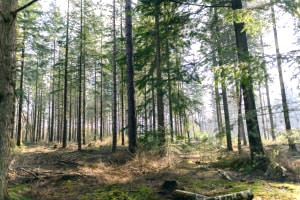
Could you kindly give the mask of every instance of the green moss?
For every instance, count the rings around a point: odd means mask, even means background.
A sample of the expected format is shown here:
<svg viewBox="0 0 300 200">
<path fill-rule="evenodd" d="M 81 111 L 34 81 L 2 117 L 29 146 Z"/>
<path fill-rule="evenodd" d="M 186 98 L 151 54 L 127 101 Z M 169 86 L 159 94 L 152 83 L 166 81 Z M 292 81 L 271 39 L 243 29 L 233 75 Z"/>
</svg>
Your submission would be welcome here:
<svg viewBox="0 0 300 200">
<path fill-rule="evenodd" d="M 19 185 L 12 187 L 8 189 L 9 195 L 11 199 L 12 200 L 31 200 L 31 198 L 23 196 L 25 195 L 23 194 L 30 190 L 29 189 L 27 185 L 26 184 L 23 184 Z"/>
<path fill-rule="evenodd" d="M 297 199 L 300 195 L 300 185 L 284 183 L 270 182 L 262 180 L 255 180 L 247 182 L 233 181 L 229 181 L 221 179 L 209 180 L 202 180 L 184 177 L 180 177 L 179 181 L 185 186 L 185 190 L 205 195 L 210 196 L 215 196 L 238 192 L 250 189 L 253 193 L 255 197 L 259 197 L 262 199 L 277 199 L 284 200 Z"/>
<path fill-rule="evenodd" d="M 157 199 L 155 191 L 153 189 L 146 186 L 140 186 L 132 191 L 128 191 L 128 188 L 124 187 L 125 186 L 113 185 L 106 185 L 108 186 L 103 186 L 102 188 L 94 190 L 93 192 L 86 194 L 80 199 L 85 200 L 89 199 L 102 200 L 145 200 L 143 199 L 151 200 L 155 200 Z"/>
</svg>

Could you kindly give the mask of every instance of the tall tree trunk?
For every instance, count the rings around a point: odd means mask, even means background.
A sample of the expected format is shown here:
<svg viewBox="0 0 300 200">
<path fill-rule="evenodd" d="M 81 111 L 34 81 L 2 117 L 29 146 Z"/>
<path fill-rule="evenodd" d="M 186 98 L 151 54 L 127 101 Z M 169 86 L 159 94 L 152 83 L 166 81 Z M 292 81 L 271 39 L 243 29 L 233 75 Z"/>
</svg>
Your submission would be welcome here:
<svg viewBox="0 0 300 200">
<path fill-rule="evenodd" d="M 29 89 L 28 87 L 27 91 L 28 89 L 27 94 L 27 109 L 26 120 L 26 124 L 25 137 L 25 141 L 27 144 L 28 140 L 28 136 L 29 126 L 30 128 L 29 123 L 29 108 L 30 104 L 29 104 L 30 102 L 29 97 L 30 99 L 29 92 L 30 94 Z"/>
<path fill-rule="evenodd" d="M 268 110 L 269 117 L 271 130 L 271 134 L 273 141 L 276 140 L 275 131 L 273 116 L 271 104 L 270 97 L 269 87 L 268 82 L 268 75 L 265 63 L 265 60 L 263 65 L 264 77 L 264 83 L 266 91 L 267 98 Z M 262 37 L 261 35 L 260 39 L 262 50 L 262 55 L 263 59 L 265 57 L 264 52 L 264 47 Z"/>
<path fill-rule="evenodd" d="M 35 98 L 34 115 L 34 120 L 32 138 L 32 142 L 35 142 L 36 140 L 36 136 L 37 136 L 36 132 L 37 128 L 37 112 L 38 106 L 37 108 L 38 104 L 38 77 L 39 69 L 38 71 L 39 66 L 39 62 L 38 59 L 36 65 L 36 69 L 35 86 Z"/>
<path fill-rule="evenodd" d="M 154 77 L 154 73 L 153 71 L 152 78 L 152 83 L 151 88 L 152 86 L 152 92 L 151 90 L 152 94 L 152 121 L 153 119 L 152 126 L 152 132 L 156 132 L 156 111 L 155 96 L 155 92 L 154 87 L 155 89 Z"/>
<path fill-rule="evenodd" d="M 56 141 L 58 142 L 60 141 L 61 125 L 61 109 L 60 105 L 61 101 L 60 102 L 61 98 L 60 94 L 61 86 L 61 71 L 60 60 L 61 58 L 60 53 L 60 49 L 59 47 L 58 64 L 59 64 L 58 67 L 58 78 L 57 91 L 58 89 L 57 93 L 57 97 L 56 114 L 57 119 L 56 130 Z"/>
<path fill-rule="evenodd" d="M 10 1 L 1 1 L 0 8 L 1 15 L 0 18 L 0 72 L 0 114 L 0 199 L 8 199 L 7 186 L 7 177 L 8 167 L 10 163 L 10 141 L 9 137 L 11 132 L 12 126 L 13 125 L 11 120 L 12 118 L 13 110 L 14 88 L 14 84 L 12 75 L 14 70 L 14 60 L 13 55 L 15 44 L 15 23 L 16 17 L 13 13 L 17 6 L 18 0 L 12 0 Z"/>
<path fill-rule="evenodd" d="M 162 80 L 161 61 L 161 55 L 160 36 L 159 20 L 160 8 L 160 4 L 156 2 L 155 9 L 155 30 L 156 50 L 156 58 L 157 86 L 157 106 L 158 122 L 159 145 L 162 146 L 165 144 L 165 134 L 164 115 L 164 104 L 163 99 Z"/>
<path fill-rule="evenodd" d="M 133 153 L 135 153 L 137 144 L 136 141 L 136 125 L 135 104 L 135 98 L 134 79 L 134 75 L 133 56 L 133 52 L 132 31 L 132 17 L 131 0 L 126 0 L 125 8 L 126 18 L 126 53 L 127 75 L 127 87 L 128 109 L 128 124 L 129 146 L 129 151 Z"/>
<path fill-rule="evenodd" d="M 146 134 L 148 131 L 148 117 L 147 110 L 148 112 L 147 107 L 147 85 L 146 83 L 144 90 L 144 118 L 145 126 L 145 130 L 144 130 Z M 147 72 L 145 72 L 145 75 L 147 75 Z"/>
<path fill-rule="evenodd" d="M 275 44 L 276 52 L 276 57 L 278 69 L 279 77 L 281 92 L 282 102 L 284 117 L 285 124 L 286 130 L 288 133 L 289 135 L 291 132 L 291 127 L 289 115 L 289 110 L 287 101 L 285 87 L 282 72 L 282 67 L 281 56 L 279 48 L 278 37 L 277 33 L 276 20 L 275 15 L 274 6 L 271 7 L 272 18 L 273 28 Z M 297 151 L 296 145 L 295 144 L 294 139 L 289 136 L 288 137 L 289 150 L 292 151 Z"/>
<path fill-rule="evenodd" d="M 229 113 L 228 105 L 227 94 L 227 90 L 225 80 L 225 76 L 224 75 L 220 75 L 224 78 L 224 80 L 222 80 L 222 93 L 223 103 L 224 111 L 225 125 L 227 146 L 227 150 L 229 151 L 233 151 L 232 145 L 231 134 L 230 122 Z M 224 74 L 224 68 L 221 73 Z"/>
<path fill-rule="evenodd" d="M 112 120 L 112 152 L 114 153 L 116 152 L 117 138 L 117 82 L 116 61 L 117 52 L 116 45 L 116 4 L 115 0 L 113 0 L 113 101 Z"/>
<path fill-rule="evenodd" d="M 84 1 L 83 4 L 83 14 L 82 18 L 83 22 L 83 28 L 82 32 L 83 36 L 83 79 L 83 86 L 82 105 L 82 142 L 84 146 L 86 143 L 86 41 L 86 24 L 85 19 L 86 5 L 86 1 Z"/>
<path fill-rule="evenodd" d="M 251 74 L 251 68 L 249 64 L 246 66 L 239 66 L 242 70 L 241 86 L 243 90 L 247 126 L 251 157 L 252 161 L 256 161 L 256 157 L 260 157 L 264 155 L 264 151 L 262 143 L 257 116 L 257 112 L 256 108 L 254 95 L 253 90 L 253 80 Z M 249 56 L 247 38 L 246 33 L 247 32 L 243 31 L 244 27 L 244 23 L 238 23 L 234 22 L 235 35 L 236 39 L 236 44 L 238 51 L 238 58 L 240 62 L 247 62 Z M 232 0 L 232 9 L 237 10 L 242 9 L 242 4 L 241 0 Z"/>
<path fill-rule="evenodd" d="M 72 134 L 72 113 L 73 115 L 72 110 L 72 103 L 73 105 L 72 100 L 72 81 L 69 86 L 70 90 L 69 95 L 69 102 L 70 100 L 69 105 L 69 136 L 68 141 L 71 142 Z"/>
<path fill-rule="evenodd" d="M 68 83 L 68 64 L 69 40 L 69 0 L 68 0 L 67 17 L 67 22 L 66 39 L 65 50 L 66 48 L 65 57 L 65 66 L 64 73 L 64 102 L 63 119 L 63 143 L 62 147 L 65 148 L 67 147 L 67 101 Z"/>
<path fill-rule="evenodd" d="M 79 81 L 78 100 L 78 110 L 77 135 L 78 150 L 80 151 L 82 148 L 82 144 L 81 146 L 82 141 L 81 136 L 82 132 L 81 131 L 81 119 L 82 101 L 82 73 L 83 55 L 83 0 L 81 0 L 81 6 L 80 25 L 80 54 L 79 73 Z"/>
<path fill-rule="evenodd" d="M 53 142 L 54 138 L 54 123 L 55 115 L 54 117 L 55 107 L 55 95 L 54 91 L 55 87 L 55 70 L 56 54 L 56 42 L 54 39 L 54 44 L 53 59 L 52 76 L 52 98 L 51 115 L 51 121 L 50 138 L 50 142 Z"/>
<path fill-rule="evenodd" d="M 95 62 L 94 75 L 95 84 L 94 87 L 94 141 L 98 140 L 97 139 L 97 133 L 98 125 L 97 118 L 98 120 L 97 111 L 97 65 Z"/>
<path fill-rule="evenodd" d="M 18 122 L 17 139 L 17 146 L 21 146 L 22 140 L 22 115 L 23 101 L 24 93 L 23 88 L 24 76 L 24 72 L 25 54 L 25 42 L 26 38 L 25 29 L 24 27 L 23 34 L 24 34 L 23 39 L 22 45 L 21 62 L 21 70 L 20 85 L 19 89 L 20 89 L 19 109 L 18 118 Z"/>
<path fill-rule="evenodd" d="M 171 142 L 175 141 L 174 140 L 174 133 L 173 116 L 173 110 L 172 93 L 172 84 L 170 70 L 171 65 L 170 60 L 170 54 L 169 43 L 167 39 L 166 49 L 167 59 L 167 65 L 168 75 L 167 73 L 168 79 L 168 91 L 169 109 L 169 116 L 170 126 Z"/>
<path fill-rule="evenodd" d="M 259 83 L 259 91 L 260 107 L 261 115 L 262 123 L 262 127 L 264 138 L 267 139 L 266 129 L 265 124 L 265 120 L 264 116 L 265 118 L 264 110 L 263 99 L 261 89 L 261 83 Z"/>
<path fill-rule="evenodd" d="M 219 33 L 220 32 L 219 27 L 219 25 L 217 24 L 215 27 L 216 44 L 217 48 L 218 58 L 218 64 L 221 69 L 221 87 L 222 91 L 223 107 L 224 111 L 225 127 L 226 136 L 227 146 L 227 150 L 229 151 L 233 151 L 232 144 L 231 134 L 230 121 L 228 103 L 227 96 L 226 77 L 225 70 L 223 64 L 223 59 L 221 45 L 222 44 L 221 41 Z M 216 8 L 214 8 L 214 12 L 215 22 L 218 23 L 218 18 Z"/>
<path fill-rule="evenodd" d="M 120 93 L 121 97 L 121 130 L 122 146 L 126 145 L 125 144 L 124 125 L 125 125 L 124 122 L 124 66 L 121 66 L 121 95 Z M 123 1 L 121 0 L 120 3 L 120 37 L 123 38 Z M 122 45 L 123 47 L 123 42 Z"/>
<path fill-rule="evenodd" d="M 104 73 L 103 68 L 104 66 L 102 60 L 103 62 L 102 55 L 102 36 L 101 38 L 101 60 L 100 58 L 101 66 L 101 74 L 100 91 L 100 140 L 102 143 L 103 139 L 103 132 L 104 128 L 103 117 L 103 85 Z"/>
<path fill-rule="evenodd" d="M 237 105 L 238 107 L 238 151 L 240 155 L 242 153 L 242 149 L 241 144 L 242 136 L 244 129 L 244 127 L 242 121 L 243 121 L 242 114 L 242 101 L 241 90 L 239 86 L 240 85 L 238 81 L 236 80 L 235 86 L 236 88 Z"/>
</svg>

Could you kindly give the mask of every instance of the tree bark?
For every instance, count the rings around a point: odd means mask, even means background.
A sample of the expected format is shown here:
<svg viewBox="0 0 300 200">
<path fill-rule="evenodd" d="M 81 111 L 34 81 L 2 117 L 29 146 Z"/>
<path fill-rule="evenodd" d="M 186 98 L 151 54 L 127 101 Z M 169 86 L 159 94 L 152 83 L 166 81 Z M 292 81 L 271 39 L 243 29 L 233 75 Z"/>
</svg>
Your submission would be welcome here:
<svg viewBox="0 0 300 200">
<path fill-rule="evenodd" d="M 53 142 L 54 138 L 54 123 L 55 115 L 54 117 L 55 107 L 55 96 L 54 92 L 55 86 L 55 70 L 56 54 L 56 42 L 54 39 L 54 44 L 53 59 L 52 76 L 52 97 L 51 114 L 51 123 L 50 136 L 50 140 L 48 141 Z"/>
<path fill-rule="evenodd" d="M 270 97 L 269 87 L 268 82 L 268 75 L 265 63 L 263 65 L 264 79 L 264 83 L 266 91 L 267 98 L 268 110 L 269 118 L 270 122 L 271 132 L 272 139 L 273 141 L 276 140 L 275 131 L 273 116 L 271 104 Z M 262 50 L 262 56 L 264 59 L 264 47 L 262 37 L 261 35 L 260 39 Z"/>
<path fill-rule="evenodd" d="M 126 18 L 126 53 L 127 75 L 127 87 L 128 109 L 128 124 L 129 146 L 129 151 L 133 153 L 135 153 L 137 144 L 136 141 L 136 125 L 135 104 L 135 98 L 134 79 L 134 75 L 133 56 L 133 52 L 132 31 L 132 17 L 131 0 L 126 0 L 125 8 Z"/>
<path fill-rule="evenodd" d="M 63 119 L 63 143 L 62 147 L 65 148 L 67 147 L 67 101 L 68 83 L 68 60 L 69 54 L 68 56 L 69 48 L 69 0 L 68 0 L 67 17 L 67 21 L 66 40 L 65 47 L 66 51 L 65 53 L 65 57 L 64 82 L 64 102 Z"/>
<path fill-rule="evenodd" d="M 22 140 L 22 116 L 23 100 L 24 94 L 23 87 L 24 77 L 24 73 L 25 55 L 25 42 L 26 38 L 25 29 L 24 27 L 23 34 L 24 34 L 23 36 L 21 58 L 21 69 L 20 86 L 20 92 L 19 105 L 18 122 L 17 139 L 17 146 L 21 146 Z"/>
<path fill-rule="evenodd" d="M 170 60 L 170 52 L 168 38 L 166 42 L 167 43 L 166 46 L 167 61 L 167 65 L 168 75 L 167 73 L 168 79 L 168 91 L 169 109 L 169 116 L 170 126 L 171 142 L 175 141 L 174 140 L 174 133 L 173 116 L 173 110 L 172 93 L 172 84 L 170 70 L 171 65 Z"/>
<path fill-rule="evenodd" d="M 116 67 L 117 69 L 116 62 L 117 53 L 116 44 L 116 4 L 115 0 L 113 0 L 113 101 L 112 120 L 112 152 L 114 153 L 116 152 L 117 138 L 117 80 L 117 76 Z"/>
<path fill-rule="evenodd" d="M 14 86 L 13 74 L 14 68 L 14 58 L 13 56 L 15 44 L 15 26 L 16 16 L 11 13 L 16 9 L 18 2 L 17 0 L 11 0 L 9 1 L 1 1 L 0 8 L 2 14 L 0 17 L 0 72 L 0 114 L 0 199 L 8 199 L 7 186 L 7 177 L 8 167 L 10 163 L 11 158 L 10 157 L 10 141 L 9 137 L 11 132 L 12 126 L 12 121 L 11 121 L 13 110 Z"/>
<path fill-rule="evenodd" d="M 78 110 L 77 135 L 77 140 L 78 148 L 79 152 L 82 148 L 82 144 L 81 146 L 82 140 L 81 135 L 82 133 L 81 128 L 81 121 L 82 99 L 82 73 L 83 55 L 83 0 L 81 0 L 80 3 L 81 8 L 80 23 L 80 48 L 79 73 L 79 81 L 78 100 Z"/>
<path fill-rule="evenodd" d="M 253 80 L 251 74 L 251 68 L 249 64 L 242 67 L 240 63 L 240 68 L 242 71 L 241 86 L 243 90 L 247 126 L 251 157 L 252 161 L 255 161 L 257 156 L 258 157 L 264 156 L 264 151 L 262 143 L 257 116 L 257 112 L 256 108 L 254 95 L 253 90 Z M 249 54 L 248 50 L 248 46 L 246 33 L 247 32 L 243 31 L 244 27 L 244 23 L 238 23 L 234 22 L 234 26 L 236 39 L 236 44 L 238 51 L 238 56 L 239 62 L 247 62 Z M 232 9 L 237 10 L 242 9 L 242 4 L 241 0 L 232 0 Z"/>
<path fill-rule="evenodd" d="M 289 110 L 287 101 L 285 88 L 282 71 L 282 67 L 281 56 L 279 48 L 278 36 L 277 33 L 276 21 L 274 7 L 273 5 L 271 8 L 272 19 L 274 36 L 276 52 L 277 67 L 278 67 L 279 78 L 281 91 L 282 102 L 284 117 L 285 125 L 287 133 L 290 134 L 291 130 L 291 127 L 289 115 Z M 297 151 L 297 149 L 294 141 L 288 134 L 288 138 L 289 150 L 292 151 Z"/>
<path fill-rule="evenodd" d="M 157 90 L 157 104 L 158 124 L 158 129 L 159 143 L 162 147 L 165 143 L 165 134 L 164 115 L 164 104 L 163 99 L 162 80 L 161 61 L 161 55 L 160 36 L 159 18 L 160 10 L 160 4 L 156 2 L 155 9 L 155 30 L 156 50 L 156 70 L 157 80 L 156 84 Z"/>
</svg>

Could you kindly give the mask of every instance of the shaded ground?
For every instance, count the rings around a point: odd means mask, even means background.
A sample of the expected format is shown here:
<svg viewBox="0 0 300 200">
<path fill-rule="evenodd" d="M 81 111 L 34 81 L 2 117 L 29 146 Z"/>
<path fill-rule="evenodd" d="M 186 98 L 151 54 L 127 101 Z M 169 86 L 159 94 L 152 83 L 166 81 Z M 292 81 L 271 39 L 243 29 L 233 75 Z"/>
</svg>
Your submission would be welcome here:
<svg viewBox="0 0 300 200">
<path fill-rule="evenodd" d="M 203 194 L 208 196 L 212 196 L 252 189 L 256 199 L 278 199 L 282 200 L 300 199 L 299 173 L 300 169 L 300 155 L 290 155 L 285 145 L 271 145 L 266 148 L 272 160 L 287 168 L 287 174 L 283 177 L 275 173 L 266 174 L 258 172 L 253 173 L 250 166 L 245 164 L 248 158 L 239 156 L 235 153 L 229 153 L 210 144 L 201 144 L 195 143 L 191 145 L 181 144 L 168 146 L 168 153 L 166 157 L 155 156 L 141 152 L 134 156 L 129 153 L 126 148 L 120 147 L 115 155 L 111 155 L 110 146 L 101 146 L 97 143 L 88 145 L 82 152 L 77 152 L 76 147 L 72 145 L 66 149 L 55 149 L 49 146 L 36 146 L 24 147 L 16 150 L 15 157 L 10 167 L 9 182 L 11 198 L 24 200 L 35 199 L 55 199 L 63 200 L 76 199 L 80 200 L 91 199 L 139 199 L 143 200 L 166 199 L 171 199 L 171 194 L 160 190 L 162 183 L 166 180 L 178 180 L 179 188 L 184 190 Z M 232 181 L 227 181 L 219 170 L 229 175 Z"/>
</svg>

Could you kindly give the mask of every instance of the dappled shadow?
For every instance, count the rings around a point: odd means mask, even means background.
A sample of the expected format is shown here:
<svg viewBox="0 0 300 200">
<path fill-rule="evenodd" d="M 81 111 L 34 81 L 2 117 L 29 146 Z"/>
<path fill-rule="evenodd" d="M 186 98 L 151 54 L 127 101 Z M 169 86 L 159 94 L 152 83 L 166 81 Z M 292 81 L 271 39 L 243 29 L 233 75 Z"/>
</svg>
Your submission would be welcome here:
<svg viewBox="0 0 300 200">
<path fill-rule="evenodd" d="M 218 172 L 218 168 L 211 166 L 209 161 L 205 160 L 209 156 L 202 153 L 200 154 L 173 154 L 171 165 L 167 157 L 161 157 L 152 155 L 145 152 L 140 152 L 134 156 L 124 147 L 118 147 L 117 153 L 112 154 L 110 146 L 92 147 L 85 146 L 85 149 L 79 152 L 75 148 L 59 149 L 61 148 L 54 149 L 51 147 L 31 147 L 23 151 L 16 152 L 15 158 L 11 165 L 10 178 L 10 188 L 26 183 L 27 189 L 21 192 L 25 196 L 34 199 L 97 199 L 101 199 L 101 195 L 124 195 L 124 199 L 128 199 L 125 195 L 135 197 L 132 199 L 147 199 L 144 195 L 153 195 L 153 199 L 172 199 L 172 193 L 161 190 L 161 186 L 165 180 L 176 180 L 179 184 L 178 188 L 184 190 L 200 193 L 209 196 L 217 195 L 244 190 L 249 188 L 262 187 L 268 189 L 281 190 L 288 193 L 295 191 L 284 185 L 279 185 L 280 182 L 273 181 L 272 184 L 264 181 L 264 177 L 260 178 L 224 168 L 232 179 L 231 182 L 224 179 L 222 175 Z M 152 190 L 156 194 L 151 194 Z"/>
</svg>

